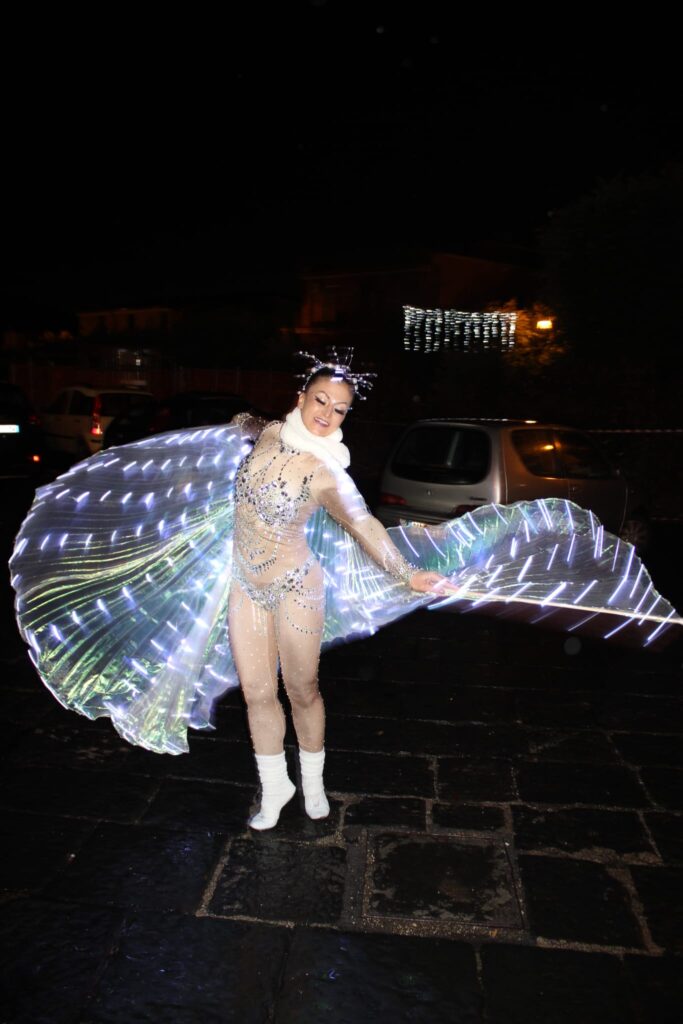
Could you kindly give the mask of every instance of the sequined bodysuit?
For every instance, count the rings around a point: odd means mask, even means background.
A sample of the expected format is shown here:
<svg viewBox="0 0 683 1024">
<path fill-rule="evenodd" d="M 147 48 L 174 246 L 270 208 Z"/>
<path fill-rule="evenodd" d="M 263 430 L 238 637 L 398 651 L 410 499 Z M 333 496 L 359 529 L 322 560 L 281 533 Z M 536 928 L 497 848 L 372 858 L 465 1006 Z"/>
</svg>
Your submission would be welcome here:
<svg viewBox="0 0 683 1024">
<path fill-rule="evenodd" d="M 330 468 L 312 454 L 298 451 L 281 441 L 279 434 L 281 423 L 272 423 L 265 429 L 251 454 L 242 462 L 235 480 L 235 521 L 233 575 L 251 599 L 269 610 L 273 609 L 286 593 L 302 591 L 304 580 L 316 562 L 306 543 L 305 526 L 313 511 L 321 505 L 350 533 L 354 536 L 378 565 L 402 582 L 407 582 L 415 570 L 398 551 L 382 525 L 371 516 L 362 497 L 344 470 Z"/>
</svg>

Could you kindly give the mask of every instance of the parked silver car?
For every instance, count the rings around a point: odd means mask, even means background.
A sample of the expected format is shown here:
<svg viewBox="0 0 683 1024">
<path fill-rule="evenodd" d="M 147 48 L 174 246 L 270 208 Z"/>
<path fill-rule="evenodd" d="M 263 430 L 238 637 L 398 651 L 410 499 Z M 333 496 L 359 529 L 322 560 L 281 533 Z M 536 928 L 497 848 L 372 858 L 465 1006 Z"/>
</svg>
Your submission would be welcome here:
<svg viewBox="0 0 683 1024">
<path fill-rule="evenodd" d="M 593 511 L 608 529 L 643 550 L 649 541 L 649 521 L 642 500 L 610 463 L 588 435 L 570 427 L 533 421 L 435 419 L 418 421 L 404 431 L 390 455 L 382 475 L 377 516 L 387 527 L 408 523 L 435 524 L 461 515 L 481 505 L 494 502 L 505 504 L 542 497 L 563 497 Z"/>
</svg>

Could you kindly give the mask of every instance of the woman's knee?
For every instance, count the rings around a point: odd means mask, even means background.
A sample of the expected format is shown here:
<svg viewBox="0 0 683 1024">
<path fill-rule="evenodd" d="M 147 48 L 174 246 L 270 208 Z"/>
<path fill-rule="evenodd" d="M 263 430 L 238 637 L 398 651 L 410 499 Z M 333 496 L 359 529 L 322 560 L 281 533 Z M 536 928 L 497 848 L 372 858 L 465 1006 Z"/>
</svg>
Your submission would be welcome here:
<svg viewBox="0 0 683 1024">
<path fill-rule="evenodd" d="M 321 702 L 322 704 L 322 698 L 316 681 L 315 683 L 303 687 L 299 686 L 286 686 L 287 694 L 291 704 L 298 710 L 307 710 Z"/>
<path fill-rule="evenodd" d="M 281 703 L 278 696 L 276 687 L 270 684 L 266 685 L 262 683 L 251 685 L 242 682 L 242 691 L 245 702 L 249 710 L 269 710 L 281 708 Z"/>
</svg>

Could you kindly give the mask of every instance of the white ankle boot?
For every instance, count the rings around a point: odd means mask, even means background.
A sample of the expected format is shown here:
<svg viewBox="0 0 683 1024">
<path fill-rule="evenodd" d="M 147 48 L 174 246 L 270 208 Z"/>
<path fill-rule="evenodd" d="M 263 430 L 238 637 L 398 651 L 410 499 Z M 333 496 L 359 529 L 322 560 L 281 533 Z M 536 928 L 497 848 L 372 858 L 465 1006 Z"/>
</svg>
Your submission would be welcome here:
<svg viewBox="0 0 683 1024">
<path fill-rule="evenodd" d="M 302 783 L 306 812 L 310 818 L 315 819 L 327 817 L 330 811 L 330 807 L 324 791 L 323 780 L 323 769 L 325 757 L 324 747 L 320 752 L 312 753 L 299 748 Z"/>
<path fill-rule="evenodd" d="M 262 791 L 260 811 L 250 819 L 248 823 L 251 828 L 258 830 L 265 830 L 274 827 L 277 823 L 281 810 L 285 805 L 295 794 L 296 788 L 288 776 L 285 752 L 274 755 L 255 755 Z"/>
</svg>

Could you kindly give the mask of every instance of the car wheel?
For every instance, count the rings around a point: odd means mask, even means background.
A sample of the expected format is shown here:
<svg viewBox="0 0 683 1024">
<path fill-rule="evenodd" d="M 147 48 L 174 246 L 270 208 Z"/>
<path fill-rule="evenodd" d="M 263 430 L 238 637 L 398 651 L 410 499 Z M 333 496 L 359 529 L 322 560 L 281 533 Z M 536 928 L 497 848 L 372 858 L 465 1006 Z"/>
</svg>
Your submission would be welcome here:
<svg viewBox="0 0 683 1024">
<path fill-rule="evenodd" d="M 621 539 L 632 544 L 639 554 L 644 553 L 650 546 L 652 535 L 651 527 L 648 519 L 644 516 L 633 515 L 624 522 L 619 535 Z"/>
</svg>

